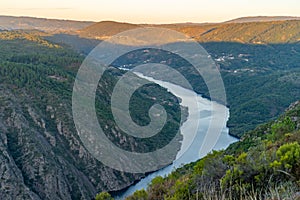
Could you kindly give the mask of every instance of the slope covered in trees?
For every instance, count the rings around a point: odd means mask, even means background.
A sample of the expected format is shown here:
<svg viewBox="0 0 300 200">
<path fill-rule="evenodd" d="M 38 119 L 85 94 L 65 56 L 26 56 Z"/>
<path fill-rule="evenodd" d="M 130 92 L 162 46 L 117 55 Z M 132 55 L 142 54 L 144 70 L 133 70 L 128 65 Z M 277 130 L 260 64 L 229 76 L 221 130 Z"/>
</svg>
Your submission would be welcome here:
<svg viewBox="0 0 300 200">
<path fill-rule="evenodd" d="M 208 52 L 220 68 L 225 87 L 227 94 L 227 104 L 230 108 L 231 114 L 228 123 L 230 129 L 230 133 L 236 136 L 240 136 L 245 132 L 254 128 L 259 124 L 264 123 L 271 119 L 275 119 L 291 103 L 300 98 L 300 68 L 299 64 L 300 56 L 300 46 L 299 42 L 300 36 L 300 20 L 284 20 L 282 21 L 270 21 L 239 23 L 195 24 L 150 25 L 156 27 L 163 27 L 173 29 L 188 35 L 199 41 L 199 42 Z M 191 72 L 185 64 L 167 55 L 162 59 L 155 56 L 155 52 L 151 53 L 137 53 L 136 56 L 132 54 L 123 61 L 132 67 L 145 62 L 160 62 L 174 65 L 176 69 L 187 76 L 198 93 L 203 94 L 207 97 L 209 96 L 206 86 L 201 77 L 195 78 L 193 72 Z M 100 23 L 92 26 L 93 30 L 89 37 L 99 36 L 103 36 L 104 31 L 110 28 L 104 24 L 111 24 L 112 30 L 117 31 L 120 24 L 115 22 Z M 79 42 L 73 39 L 67 40 L 71 45 L 83 52 L 88 53 L 89 51 L 85 48 L 82 39 L 77 39 Z M 126 30 L 136 27 L 131 24 L 130 26 L 121 25 Z M 160 72 L 157 76 L 161 75 L 163 80 L 165 74 Z M 82 31 L 89 35 L 89 32 Z M 102 34 L 97 36 L 97 32 Z M 79 43 L 83 45 L 73 45 Z M 111 34 L 105 34 L 106 37 Z M 138 25 L 142 27 L 145 25 Z"/>
<path fill-rule="evenodd" d="M 267 179 L 264 175 L 285 182 L 279 186 L 287 189 L 295 181 L 285 177 L 299 177 L 291 167 L 289 159 L 285 160 L 285 151 L 290 152 L 290 149 L 297 149 L 297 131 L 291 131 L 291 137 L 287 134 L 275 134 L 283 127 L 296 128 L 292 125 L 300 116 L 294 116 L 270 124 L 257 129 L 262 132 L 253 131 L 242 136 L 245 132 L 277 116 L 292 102 L 300 98 L 300 76 L 299 65 L 300 53 L 298 37 L 299 29 L 299 21 L 284 21 L 280 22 L 233 24 L 219 24 L 217 30 L 214 24 L 195 26 L 177 25 L 173 27 L 198 39 L 219 66 L 225 84 L 231 115 L 228 123 L 231 133 L 242 137 L 242 142 L 223 152 L 216 152 L 205 158 L 206 168 L 200 164 L 192 164 L 173 173 L 174 178 L 158 178 L 153 184 L 153 195 L 162 195 L 166 197 L 181 199 L 204 195 L 205 187 L 210 187 L 215 190 L 225 188 L 224 194 L 230 195 L 226 191 L 239 195 L 244 191 L 249 192 L 253 185 L 265 192 L 265 188 L 260 188 L 259 181 Z M 9 32 L 0 32 L 0 102 L 1 106 L 0 119 L 1 142 L 0 147 L 2 152 L 0 170 L 6 175 L 0 183 L 5 192 L 1 193 L 3 199 L 16 194 L 23 198 L 50 199 L 55 195 L 59 198 L 79 198 L 88 199 L 94 196 L 97 191 L 110 191 L 124 188 L 143 175 L 138 174 L 134 175 L 115 171 L 104 166 L 92 157 L 81 144 L 73 124 L 70 100 L 75 73 L 84 57 L 60 44 L 49 42 L 51 35 L 38 32 L 19 31 Z M 112 68 L 104 81 L 107 88 L 103 88 L 104 99 L 99 94 L 99 121 L 112 119 L 108 109 L 108 97 L 113 84 L 123 72 Z M 141 63 L 145 60 L 156 61 L 150 51 L 148 54 L 130 54 L 126 62 L 136 64 Z M 210 184 L 202 186 L 198 181 L 208 179 L 203 170 L 219 164 L 224 167 L 214 173 L 210 171 L 209 177 L 213 177 Z M 175 59 L 161 54 L 160 59 L 174 64 L 185 73 L 187 68 Z M 270 159 L 265 161 L 257 155 L 256 147 L 270 154 Z M 204 82 L 196 91 L 209 97 Z M 139 98 L 144 97 L 151 102 L 153 86 L 151 86 L 149 95 L 144 96 L 137 92 Z M 152 195 L 150 186 L 150 191 L 140 191 L 136 196 Z M 119 138 L 112 134 L 111 139 L 117 143 Z M 113 124 L 110 128 L 110 134 L 116 131 Z M 127 144 L 124 148 L 141 148 Z M 81 52 L 89 53 L 90 47 Z M 261 37 L 254 38 L 256 31 Z M 64 35 L 61 40 L 65 41 L 68 36 Z M 270 190 L 277 185 L 268 185 Z M 78 49 L 84 48 L 84 41 Z M 189 197 L 179 196 L 187 193 Z M 248 148 L 253 145 L 254 151 Z M 76 43 L 76 37 L 75 38 L 71 43 Z M 255 171 L 254 175 L 248 171 Z M 293 154 L 298 151 L 291 150 Z M 165 188 L 171 187 L 172 191 Z M 106 26 L 107 32 L 110 26 Z M 197 83 L 202 80 L 196 79 Z M 91 45 L 95 45 L 94 40 Z"/>
<path fill-rule="evenodd" d="M 82 143 L 74 125 L 72 114 L 72 91 L 75 77 L 78 69 L 84 57 L 63 45 L 54 44 L 43 39 L 38 35 L 20 31 L 7 32 L 0 32 L 0 165 L 0 199 L 92 199 L 98 191 L 107 190 L 116 190 L 124 188 L 143 176 L 143 174 L 131 174 L 115 170 L 104 165 L 90 154 Z M 154 148 L 153 141 L 146 140 L 138 145 L 134 139 L 121 131 L 115 124 L 110 107 L 110 98 L 114 85 L 124 72 L 114 68 L 110 68 L 99 82 L 96 99 L 96 108 L 99 123 L 108 125 L 105 132 L 114 143 L 130 151 L 142 151 Z M 177 132 L 180 120 L 179 103 L 175 97 L 164 89 L 154 84 L 148 84 L 135 94 L 131 107 L 133 119 L 142 124 L 150 120 L 145 115 L 147 107 L 141 107 L 138 103 L 142 102 L 149 107 L 155 103 L 154 96 L 160 102 L 165 102 L 169 122 L 173 124 L 163 133 L 168 137 L 160 138 L 160 142 L 165 142 Z M 155 145 L 160 144 L 157 140 Z M 122 143 L 126 139 L 127 143 Z"/>
<path fill-rule="evenodd" d="M 131 196 L 126 199 L 131 200 L 139 200 L 170 199 L 174 200 L 203 199 L 294 199 L 300 199 L 299 191 L 300 186 L 300 103 L 299 101 L 290 106 L 285 113 L 276 120 L 260 126 L 244 135 L 239 142 L 232 144 L 228 149 L 221 151 L 214 151 L 199 161 L 185 166 L 175 171 L 167 177 L 158 177 L 153 180 L 146 190 L 137 191 Z"/>
</svg>

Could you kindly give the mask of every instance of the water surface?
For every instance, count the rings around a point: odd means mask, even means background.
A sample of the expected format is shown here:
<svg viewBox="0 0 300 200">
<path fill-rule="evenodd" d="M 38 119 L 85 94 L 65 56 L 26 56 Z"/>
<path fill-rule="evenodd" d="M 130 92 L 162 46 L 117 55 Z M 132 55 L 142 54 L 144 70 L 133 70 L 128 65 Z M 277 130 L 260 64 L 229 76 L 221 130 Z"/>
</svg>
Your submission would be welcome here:
<svg viewBox="0 0 300 200">
<path fill-rule="evenodd" d="M 193 91 L 190 90 L 177 85 L 147 77 L 139 73 L 135 73 L 140 77 L 156 83 L 167 89 L 176 96 L 180 98 L 182 101 L 180 105 L 187 107 L 189 114 L 186 121 L 182 125 L 180 129 L 182 136 L 183 134 L 182 147 L 177 155 L 177 159 L 170 165 L 158 171 L 151 173 L 129 188 L 123 193 L 114 199 L 123 199 L 132 194 L 137 190 L 146 189 L 151 180 L 157 176 L 166 176 L 176 169 L 186 164 L 196 161 L 205 156 L 207 151 L 201 151 L 201 145 L 207 132 L 210 123 L 213 118 L 218 122 L 222 124 L 222 130 L 219 138 L 211 138 L 217 141 L 213 148 L 215 150 L 219 150 L 227 148 L 232 143 L 238 141 L 238 140 L 228 134 L 229 130 L 226 126 L 226 123 L 229 117 L 229 109 L 223 105 L 213 101 L 204 98 Z M 196 129 L 196 135 L 193 137 L 192 131 Z M 225 110 L 225 120 L 223 114 Z"/>
</svg>

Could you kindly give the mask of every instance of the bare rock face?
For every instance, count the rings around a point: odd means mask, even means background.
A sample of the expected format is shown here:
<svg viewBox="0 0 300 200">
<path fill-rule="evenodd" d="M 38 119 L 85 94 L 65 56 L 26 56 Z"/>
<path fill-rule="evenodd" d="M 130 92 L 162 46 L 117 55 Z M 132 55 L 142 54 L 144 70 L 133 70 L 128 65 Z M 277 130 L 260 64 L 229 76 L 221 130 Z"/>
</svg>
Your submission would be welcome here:
<svg viewBox="0 0 300 200">
<path fill-rule="evenodd" d="M 1 178 L 0 187 L 0 191 L 6 191 L 0 193 L 0 199 L 14 200 L 15 199 L 40 199 L 39 196 L 38 196 L 34 193 L 25 185 L 22 173 L 16 165 L 16 164 L 13 159 L 9 154 L 6 149 L 5 145 L 3 143 L 3 138 L 5 141 L 5 139 L 1 133 L 0 150 L 1 151 L 0 158 L 0 170 Z"/>
<path fill-rule="evenodd" d="M 0 88 L 0 180 L 0 199 L 10 200 L 21 199 L 31 199 L 35 200 L 42 199 L 92 199 L 97 192 L 105 190 L 109 191 L 121 189 L 129 185 L 135 180 L 141 176 L 139 175 L 125 174 L 107 167 L 102 164 L 91 156 L 83 146 L 75 130 L 68 105 L 63 104 L 47 105 L 44 109 L 34 108 L 34 104 L 23 93 L 24 99 L 17 98 L 12 92 L 6 89 Z"/>
</svg>

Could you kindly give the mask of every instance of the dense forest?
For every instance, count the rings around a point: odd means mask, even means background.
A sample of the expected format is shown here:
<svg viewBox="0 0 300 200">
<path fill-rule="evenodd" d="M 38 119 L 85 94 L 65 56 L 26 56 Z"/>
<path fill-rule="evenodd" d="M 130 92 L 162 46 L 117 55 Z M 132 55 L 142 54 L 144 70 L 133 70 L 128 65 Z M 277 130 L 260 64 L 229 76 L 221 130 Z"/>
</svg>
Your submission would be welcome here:
<svg viewBox="0 0 300 200">
<path fill-rule="evenodd" d="M 284 44 L 277 44 L 259 45 L 223 42 L 214 42 L 210 43 L 200 43 L 208 52 L 216 62 L 219 67 L 226 90 L 227 101 L 226 105 L 230 108 L 230 117 L 228 122 L 228 126 L 232 135 L 240 137 L 247 131 L 253 129 L 259 124 L 264 123 L 279 116 L 289 104 L 299 99 L 300 95 L 300 65 L 298 61 L 300 60 L 300 46 L 298 43 Z M 139 64 L 150 63 L 166 63 L 171 67 L 177 70 L 189 81 L 195 91 L 207 98 L 210 98 L 206 84 L 203 79 L 195 69 L 188 62 L 177 56 L 161 50 L 148 49 L 147 54 L 143 51 L 134 51 L 122 56 L 117 60 L 120 62 L 115 62 L 115 66 L 125 66 L 129 68 L 133 68 Z M 155 76 L 163 80 L 172 80 L 167 73 L 161 71 L 156 72 L 149 68 L 149 73 L 155 73 Z"/>
<path fill-rule="evenodd" d="M 77 71 L 82 62 L 84 57 L 63 44 L 58 44 L 47 41 L 41 37 L 42 33 L 27 31 L 2 31 L 0 35 L 0 144 L 1 151 L 0 158 L 0 171 L 6 174 L 0 181 L 1 186 L 0 199 L 24 199 L 28 198 L 39 199 L 92 199 L 98 191 L 107 190 L 117 190 L 126 187 L 145 175 L 141 174 L 131 174 L 115 170 L 104 165 L 93 157 L 85 148 L 78 135 L 72 118 L 72 90 Z M 130 108 L 133 120 L 140 124 L 147 124 L 149 120 L 147 109 L 156 103 L 163 104 L 167 112 L 167 125 L 157 137 L 144 140 L 138 142 L 131 136 L 121 131 L 114 122 L 110 107 L 110 99 L 114 86 L 124 72 L 112 67 L 103 76 L 99 83 L 96 98 L 96 109 L 99 123 L 107 125 L 105 132 L 112 142 L 129 151 L 142 152 L 157 148 L 170 140 L 178 131 L 181 118 L 179 101 L 176 97 L 159 86 L 150 82 L 134 93 Z M 157 144 L 157 139 L 162 142 Z"/>
</svg>

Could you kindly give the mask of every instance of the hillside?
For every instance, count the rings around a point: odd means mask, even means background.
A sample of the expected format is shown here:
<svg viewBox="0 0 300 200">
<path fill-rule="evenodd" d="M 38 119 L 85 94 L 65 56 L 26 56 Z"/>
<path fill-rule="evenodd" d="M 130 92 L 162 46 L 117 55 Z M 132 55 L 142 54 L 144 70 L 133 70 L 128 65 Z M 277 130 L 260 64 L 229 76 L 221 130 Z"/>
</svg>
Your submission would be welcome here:
<svg viewBox="0 0 300 200">
<path fill-rule="evenodd" d="M 109 21 L 103 21 L 98 23 L 86 21 L 61 20 L 27 17 L 0 16 L 0 30 L 33 29 L 55 33 L 62 32 L 73 33 L 77 32 L 80 36 L 92 38 L 103 39 L 116 34 L 120 32 L 134 28 L 148 26 L 163 27 L 177 30 L 197 39 L 204 42 L 213 41 L 234 41 L 246 43 L 255 43 L 260 42 L 264 43 L 293 42 L 298 41 L 299 37 L 299 17 L 283 17 L 279 16 L 269 17 L 244 17 L 221 23 L 191 23 L 169 24 L 158 25 L 136 24 L 124 23 Z M 292 37 L 286 34 L 292 32 Z M 296 21 L 290 25 L 290 21 Z M 264 41 L 258 41 L 263 37 Z M 248 35 L 244 39 L 243 35 Z M 277 34 L 282 33 L 280 36 Z"/>
<path fill-rule="evenodd" d="M 300 41 L 300 19 L 296 20 L 289 20 L 275 21 L 257 22 L 225 23 L 214 24 L 200 25 L 183 26 L 178 25 L 176 26 L 167 25 L 164 27 L 173 29 L 183 33 L 197 40 L 202 43 L 213 42 L 236 42 L 246 44 L 253 44 L 288 43 L 294 43 Z"/>
<path fill-rule="evenodd" d="M 264 20 L 257 17 L 252 20 L 240 19 L 235 20 L 224 23 L 208 24 L 175 24 L 153 25 L 148 25 L 142 24 L 142 25 L 123 23 L 106 21 L 97 23 L 85 28 L 80 31 L 80 36 L 97 39 L 104 39 L 121 32 L 127 30 L 139 27 L 148 27 L 146 26 L 159 27 L 173 29 L 183 33 L 201 42 L 233 42 L 255 44 L 285 43 L 300 42 L 300 22 L 299 18 L 295 18 L 273 17 L 268 20 Z M 276 19 L 281 19 L 279 20 L 273 21 Z"/>
<path fill-rule="evenodd" d="M 83 37 L 89 37 L 97 39 L 106 39 L 106 38 L 121 32 L 135 28 L 137 28 L 140 26 L 138 25 L 126 23 L 122 23 L 110 21 L 102 21 L 104 22 L 99 22 L 80 30 L 79 35 Z"/>
<path fill-rule="evenodd" d="M 231 135 L 240 136 L 245 132 L 254 128 L 259 124 L 264 123 L 275 118 L 284 111 L 289 104 L 300 98 L 300 65 L 298 61 L 300 58 L 300 44 L 280 44 L 258 45 L 224 42 L 209 42 L 201 44 L 209 53 L 219 67 L 226 90 L 227 104 L 230 109 L 230 117 L 227 125 L 230 129 Z M 150 63 L 168 63 L 168 65 L 184 75 L 191 84 L 196 92 L 208 98 L 211 98 L 204 81 L 190 64 L 174 55 L 158 50 L 149 49 L 147 52 L 142 51 L 135 51 L 123 56 L 122 62 L 116 63 L 119 66 L 125 66 L 130 69 L 141 64 Z M 162 71 L 149 71 L 162 80 L 171 80 L 166 72 Z"/>
<path fill-rule="evenodd" d="M 77 70 L 84 58 L 77 53 L 61 44 L 55 44 L 40 38 L 37 34 L 31 35 L 27 32 L 18 31 L 0 32 L 0 141 L 0 199 L 10 200 L 19 199 L 32 199 L 36 200 L 43 199 L 92 199 L 98 191 L 108 190 L 112 191 L 124 188 L 143 176 L 143 174 L 132 174 L 121 172 L 105 166 L 88 152 L 78 136 L 72 117 L 72 90 Z M 112 89 L 123 72 L 111 67 L 103 76 L 99 84 L 96 96 L 97 100 L 96 109 L 99 123 L 107 125 L 105 134 L 117 145 L 130 151 L 143 151 L 150 150 L 164 144 L 168 139 L 173 138 L 179 127 L 179 102 L 175 97 L 157 85 L 149 84 L 133 96 L 136 102 L 131 105 L 133 119 L 139 123 L 145 123 L 149 120 L 145 114 L 147 108 L 155 103 L 154 96 L 160 103 L 165 102 L 168 115 L 167 121 L 170 126 L 166 129 L 162 129 L 162 134 L 158 136 L 161 143 L 154 142 L 150 139 L 137 142 L 133 137 L 124 133 L 116 126 L 111 112 L 110 99 Z M 143 102 L 143 107 L 137 103 Z"/>
<path fill-rule="evenodd" d="M 230 108 L 231 115 L 228 122 L 228 126 L 232 135 L 239 136 L 245 132 L 254 128 L 258 125 L 276 117 L 283 112 L 285 107 L 300 98 L 300 78 L 300 66 L 298 61 L 300 58 L 300 46 L 299 41 L 300 35 L 300 20 L 287 20 L 285 21 L 257 22 L 245 23 L 197 24 L 185 24 L 151 25 L 151 26 L 168 28 L 176 30 L 188 35 L 199 41 L 199 42 L 208 52 L 220 68 L 221 73 L 225 86 L 227 94 L 227 103 Z M 156 52 L 148 53 L 137 53 L 136 56 L 128 56 L 124 63 L 133 67 L 144 62 L 165 62 L 175 66 L 184 74 L 195 80 L 190 81 L 194 85 L 197 92 L 209 97 L 209 94 L 201 78 L 195 79 L 194 75 L 185 65 L 179 66 L 175 63 L 182 63 L 167 55 L 163 56 L 156 56 Z M 92 48 L 97 45 L 97 41 L 89 38 L 95 38 L 91 33 L 88 38 L 82 38 L 73 36 L 61 35 L 55 35 L 47 39 L 67 43 L 74 48 L 87 55 Z M 109 34 L 105 34 L 121 30 L 120 23 L 110 22 L 101 22 L 93 26 L 93 33 L 100 33 L 99 38 L 107 38 Z M 135 27 L 138 25 L 126 24 L 122 24 L 123 30 L 127 30 Z M 166 74 L 160 73 L 162 80 Z M 110 27 L 113 27 L 110 32 Z"/>
<path fill-rule="evenodd" d="M 300 17 L 286 16 L 253 16 L 251 17 L 243 17 L 234 19 L 224 22 L 225 23 L 238 23 L 255 22 L 260 22 L 277 21 L 295 20 L 300 20 Z"/>
<path fill-rule="evenodd" d="M 175 171 L 167 177 L 158 177 L 153 180 L 146 190 L 137 191 L 126 200 L 133 200 L 140 199 L 144 200 L 167 199 L 177 200 L 190 199 L 222 199 L 226 200 L 277 199 L 299 200 L 300 198 L 300 137 L 300 102 L 298 101 L 290 106 L 285 113 L 276 120 L 260 126 L 249 132 L 239 142 L 232 144 L 226 151 L 215 151 L 205 157 L 197 162 L 187 165 L 182 168 Z"/>
<path fill-rule="evenodd" d="M 234 42 L 255 44 L 286 43 L 294 43 L 300 41 L 300 20 L 292 20 L 290 21 L 283 21 L 261 22 L 233 23 L 227 24 L 221 24 L 217 26 L 213 27 L 205 32 L 198 35 L 194 35 L 195 38 L 201 42 Z"/>
<path fill-rule="evenodd" d="M 227 104 L 230 108 L 231 114 L 228 123 L 231 135 L 240 136 L 245 132 L 254 128 L 259 124 L 264 123 L 279 116 L 290 103 L 295 101 L 300 98 L 300 67 L 299 63 L 300 55 L 300 46 L 299 42 L 300 32 L 300 21 L 289 20 L 287 21 L 217 24 L 182 24 L 160 25 L 150 25 L 152 26 L 170 28 L 185 33 L 198 40 L 211 56 L 220 68 L 221 73 L 227 94 Z M 145 62 L 152 62 L 167 63 L 176 67 L 183 74 L 192 79 L 191 83 L 195 85 L 195 91 L 209 98 L 209 94 L 201 77 L 195 78 L 193 72 L 189 70 L 185 64 L 179 65 L 180 62 L 168 55 L 160 56 L 156 56 L 157 52 L 150 52 L 146 53 L 138 53 L 129 56 L 121 63 L 132 67 Z M 65 42 L 87 55 L 91 49 L 97 45 L 97 41 L 86 38 L 81 38 L 73 36 L 62 35 L 56 35 L 47 38 L 51 40 Z M 113 30 L 118 30 L 119 23 L 108 22 L 100 25 L 109 24 L 113 25 Z M 134 28 L 134 25 L 123 25 L 127 29 Z M 166 76 L 163 72 L 159 74 L 163 80 Z M 108 34 L 103 33 L 95 26 L 94 28 L 107 37 Z M 110 28 L 107 25 L 103 31 Z"/>
<path fill-rule="evenodd" d="M 50 32 L 73 32 L 86 27 L 89 26 L 95 22 L 81 21 L 64 20 L 48 19 L 41 18 L 25 17 L 20 17 L 4 16 L 0 16 L 0 30 L 6 30 L 27 29 L 33 29 Z"/>
<path fill-rule="evenodd" d="M 292 196 L 300 189 L 295 181 L 299 180 L 298 152 L 299 134 L 299 103 L 294 104 L 281 118 L 254 129 L 257 125 L 265 123 L 278 117 L 290 103 L 300 99 L 300 65 L 299 20 L 217 24 L 188 24 L 154 25 L 160 27 L 168 27 L 189 34 L 201 43 L 218 65 L 226 88 L 230 117 L 228 125 L 231 134 L 241 137 L 241 142 L 233 145 L 225 151 L 215 152 L 200 161 L 178 170 L 166 179 L 158 177 L 147 190 L 134 195 L 148 195 L 153 199 L 161 199 L 163 195 L 170 199 L 187 199 L 204 196 L 206 191 L 220 191 L 227 195 L 229 191 L 237 195 L 249 194 L 254 186 L 260 191 L 267 192 L 263 186 L 268 186 L 270 191 L 287 191 L 290 187 Z M 91 38 L 104 39 L 118 32 L 145 25 L 110 22 L 101 22 L 85 28 L 81 27 L 80 35 L 54 34 L 30 30 L 0 31 L 0 152 L 0 199 L 91 199 L 98 191 L 113 191 L 125 188 L 145 175 L 123 173 L 107 167 L 92 157 L 83 145 L 78 136 L 72 119 L 71 106 L 72 87 L 77 70 L 84 58 L 99 41 Z M 112 67 L 99 84 L 96 107 L 99 122 L 109 124 L 107 136 L 117 144 L 128 150 L 145 151 L 166 143 L 172 135 L 172 130 L 168 130 L 166 137 L 159 138 L 160 144 L 152 140 L 138 145 L 136 140 L 122 133 L 115 125 L 109 109 L 111 92 L 114 85 L 123 72 Z M 114 66 L 126 65 L 128 68 L 148 62 L 167 63 L 186 76 L 197 92 L 209 98 L 209 93 L 202 79 L 194 76 L 194 72 L 188 64 L 170 54 L 150 50 L 131 52 L 115 62 Z M 137 92 L 133 109 L 138 111 L 132 115 L 134 119 L 142 124 L 148 121 L 147 108 L 141 109 L 150 105 L 155 96 L 168 98 L 175 105 L 179 103 L 173 96 L 155 85 L 151 85 Z M 178 127 L 177 107 L 170 106 L 171 122 Z M 295 158 L 285 160 L 282 152 L 285 148 L 295 153 Z M 56 30 L 76 30 L 73 26 Z M 281 185 L 268 185 L 267 179 Z M 48 25 L 49 30 L 63 25 Z M 169 74 L 160 72 L 162 79 Z M 265 157 L 260 156 L 260 152 L 265 152 Z M 209 185 L 201 185 L 205 181 Z M 41 24 L 40 29 L 46 28 Z"/>
</svg>

